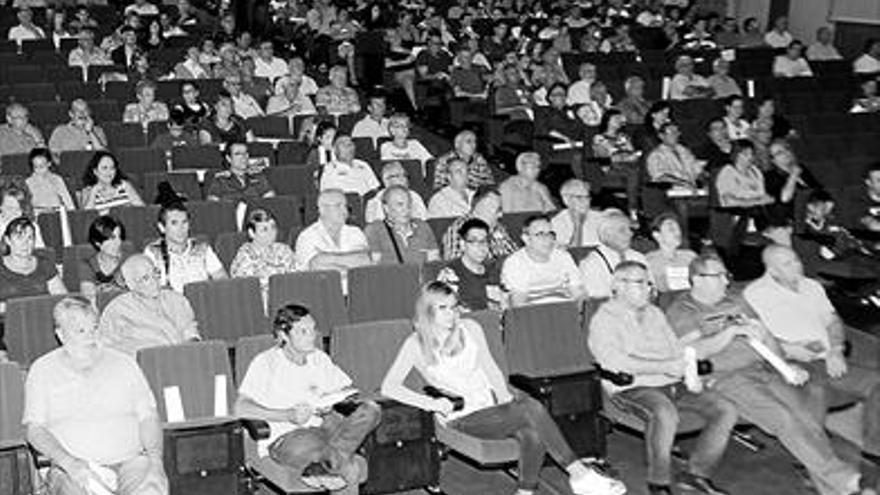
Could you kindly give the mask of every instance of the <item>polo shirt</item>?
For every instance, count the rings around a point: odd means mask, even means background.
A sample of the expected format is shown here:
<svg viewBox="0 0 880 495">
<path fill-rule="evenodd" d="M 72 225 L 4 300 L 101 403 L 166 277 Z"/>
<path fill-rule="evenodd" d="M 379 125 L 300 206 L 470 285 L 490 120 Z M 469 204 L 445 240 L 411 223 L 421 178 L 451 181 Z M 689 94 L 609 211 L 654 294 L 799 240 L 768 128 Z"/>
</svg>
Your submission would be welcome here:
<svg viewBox="0 0 880 495">
<path fill-rule="evenodd" d="M 106 147 L 107 139 L 103 129 L 96 124 L 93 128 L 92 133 L 88 134 L 81 128 L 70 123 L 57 126 L 50 137 L 48 145 L 53 154 L 59 154 L 64 151 L 103 149 Z"/>
<path fill-rule="evenodd" d="M 320 190 L 335 189 L 339 189 L 347 193 L 356 193 L 362 196 L 371 190 L 379 188 L 380 184 L 375 174 L 370 166 L 365 162 L 358 159 L 353 159 L 351 165 L 340 161 L 334 161 L 324 165 L 320 180 Z"/>
<path fill-rule="evenodd" d="M 464 196 L 450 186 L 445 186 L 434 194 L 429 201 L 427 214 L 429 218 L 446 218 L 459 217 L 469 213 L 475 193 L 474 189 L 466 189 L 466 195 Z"/>
<path fill-rule="evenodd" d="M 836 319 L 836 311 L 829 300 L 822 285 L 816 281 L 805 277 L 801 279 L 797 291 L 793 291 L 779 284 L 768 273 L 746 286 L 743 294 L 746 300 L 756 312 L 772 334 L 781 341 L 790 342 L 800 342 L 819 341 L 828 349 L 831 344 L 827 327 Z M 827 352 L 817 353 L 816 357 L 824 357 Z"/>
<path fill-rule="evenodd" d="M 389 227 L 392 231 L 403 262 L 420 264 L 426 262 L 427 251 L 439 251 L 438 244 L 431 228 L 425 221 L 417 219 L 410 219 L 411 231 L 405 238 L 400 231 L 394 229 L 384 220 L 375 221 L 367 225 L 364 232 L 371 252 L 378 253 L 381 257 L 378 263 L 385 264 L 396 264 L 401 262 L 398 258 L 391 235 L 389 233 Z"/>
<path fill-rule="evenodd" d="M 546 262 L 538 262 L 529 255 L 526 248 L 521 248 L 506 258 L 502 266 L 501 275 L 502 285 L 509 291 L 513 292 L 526 293 L 560 287 L 584 287 L 583 275 L 578 269 L 571 255 L 566 251 L 559 249 L 554 249 Z M 529 303 L 544 303 L 559 302 L 571 300 L 560 293 L 547 295 L 534 300 L 529 300 Z"/>
<path fill-rule="evenodd" d="M 268 63 L 262 57 L 254 57 L 255 66 L 254 75 L 257 77 L 267 78 L 269 81 L 273 81 L 286 75 L 289 73 L 288 64 L 282 59 L 278 57 L 273 57 Z"/>
<path fill-rule="evenodd" d="M 216 197 L 222 200 L 228 200 L 238 202 L 244 202 L 249 199 L 259 198 L 273 191 L 265 174 L 261 172 L 249 173 L 246 174 L 243 181 L 240 177 L 228 170 L 215 174 L 206 194 L 207 197 Z"/>
<path fill-rule="evenodd" d="M 295 252 L 298 270 L 308 270 L 312 258 L 321 252 L 340 253 L 346 253 L 356 251 L 367 251 L 369 242 L 361 229 L 355 226 L 343 225 L 341 229 L 338 244 L 332 238 L 320 219 L 302 231 L 296 241 Z"/>
<path fill-rule="evenodd" d="M 766 44 L 773 48 L 787 48 L 793 40 L 792 35 L 787 31 L 780 34 L 776 30 L 772 30 L 765 33 L 764 40 Z"/>
<path fill-rule="evenodd" d="M 57 348 L 37 359 L 29 368 L 25 388 L 25 405 L 22 423 L 45 427 L 63 447 L 75 457 L 103 465 L 117 464 L 139 455 L 143 447 L 140 436 L 139 422 L 148 418 L 157 416 L 155 400 L 144 376 L 133 359 L 113 349 L 105 348 L 92 369 L 84 373 L 69 366 L 64 348 Z"/>
<path fill-rule="evenodd" d="M 817 61 L 842 60 L 842 57 L 836 48 L 832 45 L 827 45 L 817 42 L 815 42 L 806 49 L 806 58 L 810 60 Z"/>
</svg>

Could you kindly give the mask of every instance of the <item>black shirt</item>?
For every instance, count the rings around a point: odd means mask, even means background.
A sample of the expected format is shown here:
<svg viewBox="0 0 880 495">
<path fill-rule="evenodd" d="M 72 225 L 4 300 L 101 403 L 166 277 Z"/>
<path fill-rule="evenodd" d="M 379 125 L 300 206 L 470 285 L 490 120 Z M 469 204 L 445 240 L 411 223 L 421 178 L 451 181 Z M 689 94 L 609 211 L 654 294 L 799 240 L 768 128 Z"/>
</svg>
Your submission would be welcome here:
<svg viewBox="0 0 880 495">
<path fill-rule="evenodd" d="M 500 285 L 500 269 L 496 263 L 490 263 L 486 265 L 486 271 L 482 274 L 477 274 L 466 268 L 460 258 L 456 258 L 446 266 L 453 271 L 458 278 L 456 285 L 459 301 L 462 305 L 472 311 L 488 309 L 488 298 L 486 290 L 487 286 L 496 285 Z"/>
</svg>

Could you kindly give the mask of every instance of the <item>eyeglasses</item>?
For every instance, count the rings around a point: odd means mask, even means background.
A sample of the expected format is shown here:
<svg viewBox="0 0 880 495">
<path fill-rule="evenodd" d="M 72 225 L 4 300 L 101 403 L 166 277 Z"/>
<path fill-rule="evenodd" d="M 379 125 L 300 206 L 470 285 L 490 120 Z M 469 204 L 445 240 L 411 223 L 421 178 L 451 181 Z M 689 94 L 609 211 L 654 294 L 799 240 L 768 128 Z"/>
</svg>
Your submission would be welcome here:
<svg viewBox="0 0 880 495">
<path fill-rule="evenodd" d="M 653 283 L 648 279 L 643 278 L 635 279 L 624 278 L 620 281 L 627 284 L 643 286 L 648 287 L 653 286 Z"/>
<path fill-rule="evenodd" d="M 465 243 L 475 245 L 482 246 L 490 244 L 488 238 L 471 238 L 469 239 L 465 239 Z"/>
<path fill-rule="evenodd" d="M 726 271 L 722 271 L 724 272 L 711 273 L 713 272 L 699 273 L 695 275 L 696 277 L 713 278 L 725 278 L 729 277 L 729 273 Z"/>
<path fill-rule="evenodd" d="M 532 232 L 528 234 L 533 237 L 542 238 L 555 239 L 556 237 L 556 232 L 551 230 L 552 231 L 546 231 Z"/>
<path fill-rule="evenodd" d="M 566 194 L 565 196 L 572 199 L 585 200 L 589 200 L 592 196 L 589 194 Z"/>
</svg>

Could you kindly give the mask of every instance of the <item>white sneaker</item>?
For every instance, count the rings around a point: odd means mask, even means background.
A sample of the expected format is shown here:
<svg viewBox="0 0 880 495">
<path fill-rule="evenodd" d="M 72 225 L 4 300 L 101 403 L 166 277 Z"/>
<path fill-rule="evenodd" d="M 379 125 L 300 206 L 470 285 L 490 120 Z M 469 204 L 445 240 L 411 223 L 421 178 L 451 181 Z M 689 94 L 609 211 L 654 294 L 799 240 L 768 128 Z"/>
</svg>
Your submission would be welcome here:
<svg viewBox="0 0 880 495">
<path fill-rule="evenodd" d="M 622 495 L 627 492 L 624 484 L 617 480 L 603 475 L 592 469 L 588 469 L 586 474 L 577 478 L 570 478 L 569 481 L 572 492 L 576 495 Z"/>
</svg>

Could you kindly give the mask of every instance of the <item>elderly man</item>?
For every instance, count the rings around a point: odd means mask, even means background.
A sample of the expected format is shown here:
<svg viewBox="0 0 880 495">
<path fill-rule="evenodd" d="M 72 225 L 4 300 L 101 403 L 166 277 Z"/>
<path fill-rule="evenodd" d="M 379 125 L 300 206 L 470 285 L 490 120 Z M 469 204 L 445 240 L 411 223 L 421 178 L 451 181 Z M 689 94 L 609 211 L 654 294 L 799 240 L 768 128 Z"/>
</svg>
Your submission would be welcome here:
<svg viewBox="0 0 880 495">
<path fill-rule="evenodd" d="M 40 130 L 33 125 L 29 123 L 28 117 L 29 113 L 26 107 L 17 103 L 13 103 L 6 108 L 6 123 L 0 126 L 0 155 L 25 154 L 29 153 L 33 148 L 45 146 L 45 142 Z"/>
<path fill-rule="evenodd" d="M 424 220 L 414 217 L 410 192 L 405 186 L 394 185 L 385 189 L 381 195 L 382 207 L 384 211 L 384 218 L 369 223 L 365 230 L 373 261 L 377 263 L 421 263 L 438 260 L 440 257 L 438 245 L 432 230 Z"/>
<path fill-rule="evenodd" d="M 289 60 L 288 65 L 288 75 L 277 80 L 275 84 L 275 94 L 281 94 L 285 85 L 288 84 L 288 80 L 291 79 L 299 81 L 300 91 L 303 95 L 313 96 L 317 93 L 319 89 L 313 78 L 305 74 L 305 65 L 302 57 L 294 57 Z"/>
<path fill-rule="evenodd" d="M 113 299 L 104 310 L 100 322 L 99 329 L 101 340 L 108 346 L 134 356 L 138 350 L 147 347 L 178 344 L 201 339 L 193 310 L 185 296 L 171 289 L 160 287 L 160 273 L 150 258 L 140 253 L 127 258 L 120 268 L 122 277 L 129 291 Z"/>
<path fill-rule="evenodd" d="M 536 211 L 545 213 L 556 209 L 550 196 L 549 189 L 537 180 L 541 169 L 541 159 L 537 152 L 525 152 L 518 155 L 515 162 L 517 174 L 510 177 L 500 184 L 499 188 L 502 198 L 502 210 L 507 213 Z"/>
<path fill-rule="evenodd" d="M 33 13 L 29 7 L 21 7 L 18 11 L 17 16 L 19 24 L 10 28 L 8 32 L 8 40 L 14 41 L 20 45 L 25 40 L 29 40 L 46 39 L 45 31 L 33 22 Z"/>
<path fill-rule="evenodd" d="M 449 183 L 449 167 L 453 160 L 458 159 L 464 161 L 467 166 L 468 176 L 467 186 L 475 190 L 484 186 L 495 186 L 494 176 L 488 162 L 477 150 L 477 137 L 470 129 L 458 133 L 453 141 L 454 149 L 438 158 L 435 167 L 434 182 L 433 186 L 436 191 Z"/>
<path fill-rule="evenodd" d="M 476 191 L 468 186 L 468 171 L 467 164 L 462 160 L 457 158 L 450 161 L 447 167 L 449 183 L 431 196 L 428 207 L 428 218 L 451 218 L 465 215 L 470 211 Z"/>
<path fill-rule="evenodd" d="M 225 76 L 223 86 L 230 95 L 233 103 L 233 113 L 238 116 L 244 119 L 263 116 L 264 112 L 261 106 L 253 96 L 242 90 L 242 79 L 240 75 L 236 74 Z"/>
<path fill-rule="evenodd" d="M 412 217 L 425 221 L 428 216 L 428 212 L 423 199 L 417 192 L 409 189 L 409 180 L 406 171 L 401 163 L 396 161 L 384 163 L 381 172 L 381 178 L 384 188 L 379 190 L 371 199 L 367 201 L 365 208 L 365 219 L 367 223 L 384 219 L 385 217 L 385 210 L 383 207 L 382 195 L 387 189 L 393 186 L 399 186 L 408 190 L 411 202 L 411 211 Z"/>
<path fill-rule="evenodd" d="M 844 355 L 845 330 L 844 325 L 819 282 L 805 277 L 800 259 L 790 247 L 771 243 L 761 254 L 766 273 L 744 289 L 744 296 L 779 342 L 785 356 L 801 364 L 809 371 L 811 378 L 807 386 L 807 394 L 812 414 L 824 425 L 828 404 L 827 397 L 828 391 L 838 390 L 858 396 L 864 403 L 863 432 L 863 457 L 880 467 L 880 372 L 847 361 Z"/>
<path fill-rule="evenodd" d="M 248 147 L 247 143 L 241 141 L 229 142 L 224 150 L 228 169 L 215 174 L 208 188 L 206 195 L 207 199 L 215 201 L 226 200 L 237 202 L 245 202 L 249 199 L 274 197 L 275 193 L 265 174 L 259 170 L 250 169 Z"/>
<path fill-rule="evenodd" d="M 333 115 L 355 114 L 361 111 L 360 101 L 356 91 L 347 85 L 347 70 L 345 66 L 338 65 L 331 68 L 329 74 L 330 84 L 318 90 L 315 100 L 316 105 L 320 112 Z"/>
<path fill-rule="evenodd" d="M 296 241 L 295 250 L 298 268 L 302 270 L 311 270 L 332 269 L 344 272 L 351 268 L 371 264 L 367 239 L 359 227 L 346 225 L 348 210 L 344 191 L 337 189 L 328 189 L 321 192 L 317 201 L 319 217 L 317 221 L 302 231 Z"/>
<path fill-rule="evenodd" d="M 89 29 L 82 29 L 77 36 L 78 40 L 78 46 L 70 51 L 68 55 L 68 65 L 71 67 L 81 67 L 85 73 L 90 65 L 112 65 L 112 61 L 106 51 L 102 48 L 96 45 L 94 41 L 94 32 Z"/>
<path fill-rule="evenodd" d="M 553 229 L 556 235 L 556 244 L 561 247 L 571 247 L 594 246 L 599 244 L 597 232 L 602 213 L 597 210 L 591 209 L 591 198 L 590 183 L 577 179 L 570 179 L 561 186 L 560 193 L 565 208 L 556 214 L 551 220 Z"/>
<path fill-rule="evenodd" d="M 711 360 L 713 371 L 706 379 L 713 381 L 712 389 L 735 404 L 741 416 L 778 439 L 807 469 L 815 485 L 823 495 L 850 494 L 858 489 L 858 472 L 837 457 L 822 426 L 809 412 L 803 397 L 795 387 L 808 380 L 808 372 L 794 365 L 794 374 L 787 379 L 764 363 L 748 342 L 753 338 L 778 355 L 779 349 L 776 342 L 741 295 L 729 290 L 728 272 L 722 260 L 715 254 L 705 254 L 694 259 L 688 267 L 691 289 L 677 298 L 667 311 L 668 318 L 682 345 L 690 345 L 695 348 L 698 358 Z"/>
<path fill-rule="evenodd" d="M 670 83 L 669 94 L 669 99 L 676 100 L 695 99 L 713 97 L 714 91 L 706 78 L 694 72 L 695 64 L 693 58 L 687 55 L 681 55 L 675 62 L 676 75 L 672 79 Z"/>
<path fill-rule="evenodd" d="M 489 260 L 505 257 L 516 250 L 517 246 L 500 220 L 502 214 L 500 194 L 494 190 L 489 190 L 476 197 L 469 213 L 455 220 L 447 229 L 442 239 L 443 253 L 443 259 L 452 260 L 461 256 L 464 248 L 460 229 L 465 222 L 472 218 L 478 218 L 487 224 L 490 230 L 489 237 Z"/>
<path fill-rule="evenodd" d="M 107 138 L 102 128 L 94 123 L 87 102 L 82 99 L 72 100 L 69 114 L 71 121 L 55 128 L 49 140 L 49 147 L 52 153 L 57 157 L 64 151 L 106 149 L 108 144 Z"/>
<path fill-rule="evenodd" d="M 332 189 L 339 189 L 346 193 L 355 193 L 362 196 L 373 190 L 378 189 L 380 185 L 370 165 L 362 160 L 355 158 L 355 145 L 351 138 L 345 135 L 341 135 L 336 138 L 334 145 L 336 159 L 324 166 L 321 172 L 319 190 Z"/>
<path fill-rule="evenodd" d="M 811 61 L 825 61 L 842 60 L 843 58 L 839 52 L 833 44 L 833 31 L 827 26 L 823 26 L 818 28 L 816 35 L 816 41 L 807 48 L 806 53 L 806 58 Z"/>
<path fill-rule="evenodd" d="M 613 297 L 599 308 L 591 320 L 588 344 L 598 363 L 606 370 L 627 373 L 634 378 L 628 385 L 603 384 L 617 406 L 642 418 L 647 423 L 645 439 L 648 463 L 647 483 L 649 495 L 672 495 L 671 453 L 679 418 L 678 412 L 686 410 L 700 415 L 706 422 L 688 459 L 688 469 L 679 476 L 679 483 L 706 494 L 721 495 L 728 493 L 714 486 L 710 478 L 712 470 L 720 460 L 726 448 L 730 433 L 737 420 L 736 407 L 713 390 L 703 391 L 696 373 L 696 364 L 679 342 L 661 310 L 650 303 L 651 283 L 647 267 L 639 262 L 624 261 L 615 268 L 613 275 Z"/>
<path fill-rule="evenodd" d="M 525 246 L 506 258 L 503 264 L 501 274 L 502 285 L 510 294 L 511 305 L 518 306 L 529 304 L 544 303 L 583 299 L 586 295 L 585 284 L 582 275 L 570 254 L 556 246 L 556 236 L 549 217 L 541 214 L 528 218 L 524 224 L 522 238 Z"/>
<path fill-rule="evenodd" d="M 602 214 L 597 230 L 599 245 L 585 258 L 581 261 L 579 266 L 586 281 L 587 296 L 591 298 L 606 298 L 610 296 L 613 274 L 616 266 L 623 261 L 634 261 L 647 265 L 644 255 L 631 248 L 632 232 L 629 218 L 619 210 L 609 209 Z"/>
<path fill-rule="evenodd" d="M 168 495 L 168 484 L 163 469 L 162 432 L 153 395 L 138 365 L 128 356 L 100 345 L 96 328 L 97 316 L 88 300 L 68 296 L 56 305 L 53 312 L 57 327 L 56 331 L 61 347 L 47 353 L 32 364 L 27 377 L 23 422 L 26 426 L 28 442 L 51 461 L 48 476 L 48 493 L 52 495 L 81 495 L 112 492 L 122 495 Z"/>
</svg>

